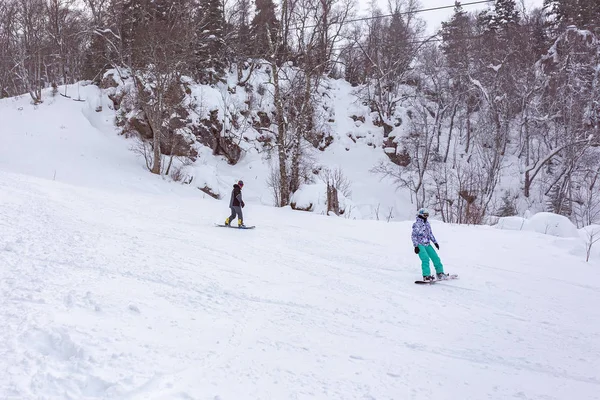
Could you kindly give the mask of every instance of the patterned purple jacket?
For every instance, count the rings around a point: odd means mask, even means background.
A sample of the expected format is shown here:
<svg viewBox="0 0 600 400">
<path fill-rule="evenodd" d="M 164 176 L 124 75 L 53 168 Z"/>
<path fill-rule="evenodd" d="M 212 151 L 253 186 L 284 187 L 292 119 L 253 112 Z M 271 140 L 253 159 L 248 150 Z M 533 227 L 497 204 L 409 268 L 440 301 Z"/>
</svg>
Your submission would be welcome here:
<svg viewBox="0 0 600 400">
<path fill-rule="evenodd" d="M 416 221 L 412 227 L 412 238 L 413 246 L 416 247 L 419 245 L 423 245 L 426 246 L 430 244 L 430 242 L 437 243 L 437 241 L 432 232 L 431 226 L 428 221 L 426 221 L 421 218 L 417 217 Z"/>
</svg>

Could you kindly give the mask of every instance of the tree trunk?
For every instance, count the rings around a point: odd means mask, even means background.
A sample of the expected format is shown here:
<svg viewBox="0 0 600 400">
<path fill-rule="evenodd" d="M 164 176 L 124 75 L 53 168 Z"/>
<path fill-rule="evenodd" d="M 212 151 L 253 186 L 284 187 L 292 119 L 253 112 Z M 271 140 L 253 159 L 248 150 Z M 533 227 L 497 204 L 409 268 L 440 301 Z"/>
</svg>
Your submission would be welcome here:
<svg viewBox="0 0 600 400">
<path fill-rule="evenodd" d="M 327 187 L 327 215 L 329 215 L 329 212 L 332 211 L 337 215 L 339 215 L 339 205 L 338 192 L 336 188 L 328 182 Z"/>
<path fill-rule="evenodd" d="M 302 153 L 301 144 L 302 125 L 296 128 L 294 132 L 294 136 L 292 148 L 292 157 L 290 167 L 290 181 L 289 188 L 291 193 L 293 193 L 299 189 L 300 185 L 300 173 L 301 151 Z"/>
<path fill-rule="evenodd" d="M 525 171 L 524 193 L 525 198 L 529 198 L 530 194 L 530 190 L 531 182 L 532 182 L 530 176 L 530 170 L 526 170 L 528 171 Z"/>
<path fill-rule="evenodd" d="M 449 130 L 446 149 L 444 157 L 444 163 L 446 163 L 448 158 L 449 150 L 450 149 L 452 133 L 454 125 L 454 120 L 457 112 L 458 106 L 458 104 L 455 104 L 451 117 Z"/>
<path fill-rule="evenodd" d="M 306 74 L 305 81 L 305 88 L 302 101 L 299 112 L 299 117 L 296 123 L 296 129 L 294 129 L 293 147 L 292 152 L 290 184 L 290 191 L 292 193 L 299 189 L 300 183 L 300 176 L 302 152 L 302 140 L 303 134 L 307 132 L 310 127 L 310 123 L 309 122 L 311 113 L 308 111 L 311 110 L 310 104 L 311 98 L 311 79 L 310 75 Z"/>
<path fill-rule="evenodd" d="M 161 171 L 161 162 L 160 139 L 160 129 L 153 129 L 153 164 L 151 172 L 154 174 L 160 175 Z"/>
<path fill-rule="evenodd" d="M 282 101 L 279 81 L 278 68 L 275 60 L 273 59 L 271 63 L 274 83 L 274 101 L 277 113 L 277 121 L 278 129 L 276 142 L 278 150 L 279 169 L 280 179 L 280 202 L 279 206 L 283 207 L 289 204 L 290 196 L 290 191 L 287 167 L 287 159 L 285 143 L 285 139 L 287 128 L 285 123 L 284 112 Z"/>
<path fill-rule="evenodd" d="M 465 153 L 469 153 L 471 138 L 471 125 L 470 121 L 471 109 L 470 105 L 467 105 L 466 122 L 467 140 L 466 144 Z"/>
</svg>

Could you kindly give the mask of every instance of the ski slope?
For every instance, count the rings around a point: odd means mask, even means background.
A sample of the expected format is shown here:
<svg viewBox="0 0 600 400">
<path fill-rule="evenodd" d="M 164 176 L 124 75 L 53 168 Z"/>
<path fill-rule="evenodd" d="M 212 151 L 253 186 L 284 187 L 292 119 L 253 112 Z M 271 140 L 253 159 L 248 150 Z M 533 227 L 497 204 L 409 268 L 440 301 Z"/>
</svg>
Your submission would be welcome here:
<svg viewBox="0 0 600 400">
<path fill-rule="evenodd" d="M 598 264 L 587 264 L 567 251 L 573 241 L 534 233 L 433 224 L 447 270 L 462 275 L 460 280 L 429 286 L 414 285 L 420 271 L 410 243 L 410 222 L 394 223 L 345 220 L 250 205 L 246 207 L 247 221 L 259 225 L 253 232 L 212 226 L 227 215 L 226 203 L 172 195 L 126 194 L 2 172 L 0 176 L 0 293 L 1 326 L 0 395 L 2 399 L 518 399 L 600 399 L 600 281 L 585 279 L 598 271 Z"/>
<path fill-rule="evenodd" d="M 32 110 L 25 99 L 0 100 L 0 296 L 0 399 L 140 399 L 195 399 L 218 400 L 263 399 L 415 399 L 422 400 L 544 399 L 600 400 L 600 281 L 594 279 L 600 268 L 599 256 L 585 264 L 582 239 L 556 237 L 531 231 L 447 225 L 432 221 L 446 271 L 459 274 L 461 279 L 425 287 L 412 283 L 420 277 L 419 261 L 410 242 L 411 221 L 359 221 L 262 206 L 263 194 L 246 184 L 245 222 L 258 228 L 250 231 L 214 227 L 228 215 L 228 198 L 214 201 L 190 186 L 169 183 L 148 173 L 129 149 L 130 143 L 116 136 L 109 112 L 95 113 L 94 87 L 81 88 L 88 102 L 49 101 Z"/>
</svg>

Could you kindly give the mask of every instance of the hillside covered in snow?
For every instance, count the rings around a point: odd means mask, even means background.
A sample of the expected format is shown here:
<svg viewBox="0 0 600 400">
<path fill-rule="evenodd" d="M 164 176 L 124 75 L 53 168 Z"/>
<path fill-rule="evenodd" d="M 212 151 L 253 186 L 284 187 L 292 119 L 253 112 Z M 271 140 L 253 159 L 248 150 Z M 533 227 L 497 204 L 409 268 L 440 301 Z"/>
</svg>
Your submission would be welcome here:
<svg viewBox="0 0 600 400">
<path fill-rule="evenodd" d="M 496 226 L 464 226 L 433 221 L 432 226 L 441 246 L 439 252 L 447 272 L 459 274 L 459 279 L 430 286 L 414 285 L 422 272 L 410 240 L 412 218 L 364 221 L 271 207 L 266 186 L 250 174 L 268 169 L 258 158 L 251 162 L 188 165 L 185 170 L 205 179 L 224 194 L 218 200 L 196 188 L 148 173 L 143 157 L 132 150 L 132 140 L 118 135 L 108 94 L 91 85 L 79 87 L 83 103 L 58 95 L 33 108 L 28 97 L 0 100 L 0 114 L 5 125 L 0 134 L 0 302 L 1 321 L 0 399 L 361 399 L 368 398 L 457 399 L 599 399 L 600 313 L 600 285 L 593 279 L 600 265 L 600 246 L 594 247 L 587 263 L 585 233 L 563 216 L 542 213 L 501 219 Z M 241 176 L 249 182 L 244 189 L 246 224 L 258 226 L 250 231 L 214 227 L 228 215 L 229 185 Z"/>
<path fill-rule="evenodd" d="M 597 11 L 593 3 L 579 2 L 576 8 L 561 0 L 547 1 L 543 9 L 524 10 L 513 0 L 496 0 L 485 7 L 477 2 L 453 5 L 452 15 L 433 38 L 425 36 L 426 9 L 415 1 L 397 0 L 383 9 L 373 6 L 368 17 L 359 17 L 353 2 L 284 2 L 238 0 L 226 5 L 219 0 L 136 1 L 87 1 L 79 6 L 58 2 L 47 8 L 41 0 L 7 1 L 0 9 L 0 99 L 20 105 L 4 128 L 12 135 L 15 128 L 29 129 L 17 116 L 27 119 L 43 110 L 51 115 L 34 123 L 42 125 L 60 119 L 59 130 L 80 120 L 86 133 L 89 124 L 107 135 L 123 135 L 137 159 L 149 172 L 200 190 L 216 199 L 226 196 L 232 183 L 243 178 L 249 195 L 262 204 L 356 219 L 405 220 L 421 207 L 430 207 L 443 222 L 494 225 L 502 218 L 548 212 L 565 216 L 579 229 L 600 223 L 599 45 Z M 58 103 L 63 100 L 82 100 L 84 113 L 75 116 Z M 64 169 L 56 175 L 78 173 Z M 38 32 L 34 41 L 27 32 Z"/>
</svg>

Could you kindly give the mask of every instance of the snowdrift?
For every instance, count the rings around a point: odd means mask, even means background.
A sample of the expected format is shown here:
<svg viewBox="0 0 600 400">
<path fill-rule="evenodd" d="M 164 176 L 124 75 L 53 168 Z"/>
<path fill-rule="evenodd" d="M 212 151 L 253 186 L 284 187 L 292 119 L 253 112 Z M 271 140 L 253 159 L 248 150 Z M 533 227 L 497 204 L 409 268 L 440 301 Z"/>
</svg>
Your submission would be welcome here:
<svg viewBox="0 0 600 400">
<path fill-rule="evenodd" d="M 544 212 L 535 214 L 528 219 L 519 217 L 506 217 L 500 218 L 498 222 L 495 226 L 499 229 L 512 230 L 519 230 L 535 232 L 548 235 L 566 238 L 579 238 L 580 234 L 577 228 L 566 216 L 551 213 Z"/>
</svg>

